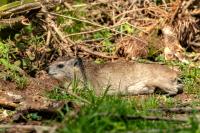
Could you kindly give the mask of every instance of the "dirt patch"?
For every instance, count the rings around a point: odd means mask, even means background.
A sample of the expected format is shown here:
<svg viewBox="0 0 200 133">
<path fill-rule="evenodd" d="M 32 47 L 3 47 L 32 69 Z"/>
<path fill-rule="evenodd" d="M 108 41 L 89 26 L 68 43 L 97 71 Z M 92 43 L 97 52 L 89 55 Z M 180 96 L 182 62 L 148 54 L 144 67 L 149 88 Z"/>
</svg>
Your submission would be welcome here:
<svg viewBox="0 0 200 133">
<path fill-rule="evenodd" d="M 17 109 L 17 110 L 27 108 L 43 108 L 48 107 L 51 103 L 52 105 L 52 101 L 45 97 L 46 92 L 47 92 L 53 89 L 54 87 L 54 86 L 58 85 L 58 82 L 47 75 L 45 74 L 41 76 L 36 78 L 28 78 L 28 84 L 26 87 L 26 88 L 21 89 L 17 88 L 16 84 L 12 82 L 1 80 L 0 81 L 0 106 L 4 108 L 4 109 L 13 110 L 13 111 Z"/>
<path fill-rule="evenodd" d="M 192 105 L 190 104 L 200 102 L 199 97 L 198 99 L 198 95 L 194 94 L 191 94 L 184 93 L 177 95 L 175 98 L 178 103 L 182 103 L 180 104 L 184 106 L 185 104 L 185 106 L 188 105 Z"/>
<path fill-rule="evenodd" d="M 4 91 L 8 93 L 9 92 L 13 93 L 14 94 L 25 96 L 35 95 L 39 95 L 42 96 L 44 92 L 51 90 L 54 86 L 58 85 L 58 82 L 54 79 L 53 79 L 47 75 L 46 74 L 39 77 L 35 78 L 28 78 L 28 84 L 25 88 L 21 89 L 18 88 L 15 83 L 7 81 L 1 80 L 0 81 L 0 91 L 4 92 Z"/>
</svg>

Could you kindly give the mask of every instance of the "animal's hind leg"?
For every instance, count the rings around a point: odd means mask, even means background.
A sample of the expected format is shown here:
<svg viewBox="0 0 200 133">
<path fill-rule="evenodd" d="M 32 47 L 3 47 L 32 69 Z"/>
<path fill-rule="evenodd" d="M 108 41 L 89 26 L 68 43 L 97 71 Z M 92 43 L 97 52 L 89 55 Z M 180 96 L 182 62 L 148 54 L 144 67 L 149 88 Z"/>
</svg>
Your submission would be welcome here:
<svg viewBox="0 0 200 133">
<path fill-rule="evenodd" d="M 139 95 L 146 94 L 150 94 L 154 93 L 155 89 L 155 87 L 149 87 L 144 84 L 136 84 L 132 86 L 129 86 L 126 91 L 127 95 Z"/>
</svg>

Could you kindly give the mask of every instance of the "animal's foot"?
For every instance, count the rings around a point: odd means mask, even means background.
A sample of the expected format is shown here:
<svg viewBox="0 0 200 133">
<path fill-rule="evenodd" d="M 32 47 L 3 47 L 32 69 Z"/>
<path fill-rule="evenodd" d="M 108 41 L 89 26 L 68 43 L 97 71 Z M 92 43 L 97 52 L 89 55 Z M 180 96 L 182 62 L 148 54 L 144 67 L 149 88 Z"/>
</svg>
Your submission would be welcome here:
<svg viewBox="0 0 200 133">
<path fill-rule="evenodd" d="M 182 84 L 178 84 L 177 86 L 178 92 L 176 93 L 180 94 L 183 93 L 183 89 L 184 85 Z"/>
<path fill-rule="evenodd" d="M 165 94 L 166 96 L 171 97 L 175 96 L 175 95 L 183 93 L 183 84 L 177 84 L 175 88 L 174 89 L 167 92 L 167 94 Z"/>
</svg>

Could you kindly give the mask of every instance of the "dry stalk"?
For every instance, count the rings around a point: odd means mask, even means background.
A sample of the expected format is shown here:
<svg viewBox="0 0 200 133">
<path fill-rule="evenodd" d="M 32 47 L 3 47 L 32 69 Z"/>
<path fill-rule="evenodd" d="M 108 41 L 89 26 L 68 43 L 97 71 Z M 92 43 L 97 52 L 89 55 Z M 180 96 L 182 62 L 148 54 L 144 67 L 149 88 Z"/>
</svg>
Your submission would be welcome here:
<svg viewBox="0 0 200 133">
<path fill-rule="evenodd" d="M 125 33 L 118 31 L 114 29 L 110 29 L 109 27 L 105 26 L 92 22 L 91 22 L 87 20 L 80 19 L 73 17 L 60 14 L 56 13 L 50 12 L 51 15 L 58 16 L 70 19 L 83 22 L 86 23 L 99 27 L 104 28 L 117 33 L 120 34 L 124 35 L 125 36 L 133 37 L 133 38 L 137 39 L 137 40 L 142 42 L 145 43 L 144 41 L 138 38 Z"/>
<path fill-rule="evenodd" d="M 111 59 L 115 59 L 119 57 L 114 56 L 110 56 L 104 53 L 100 52 L 93 51 L 86 47 L 82 45 L 78 45 L 78 48 L 84 51 L 93 55 L 95 55 L 101 57 Z"/>
<path fill-rule="evenodd" d="M 29 130 L 30 132 L 35 131 L 37 132 L 35 133 L 41 133 L 46 132 L 51 133 L 55 133 L 55 132 L 57 128 L 57 126 L 49 127 L 51 126 L 46 126 L 32 125 L 20 125 L 14 124 L 16 125 L 6 124 L 2 124 L 4 125 L 0 125 L 0 129 L 8 129 L 13 128 L 18 129 Z"/>
<path fill-rule="evenodd" d="M 118 119 L 116 118 L 127 120 L 144 120 L 157 121 L 161 121 L 176 122 L 188 122 L 189 118 L 184 118 L 186 117 L 180 118 L 171 118 L 167 117 L 151 116 L 142 116 L 126 115 L 122 115 L 110 114 L 106 113 L 97 114 L 100 116 L 108 116 Z"/>
<path fill-rule="evenodd" d="M 176 107 L 174 108 L 168 108 L 156 109 L 152 109 L 148 111 L 156 112 L 160 112 L 173 113 L 180 114 L 187 113 L 200 112 L 200 107 L 190 108 L 192 107 L 179 107 L 181 108 Z"/>
</svg>

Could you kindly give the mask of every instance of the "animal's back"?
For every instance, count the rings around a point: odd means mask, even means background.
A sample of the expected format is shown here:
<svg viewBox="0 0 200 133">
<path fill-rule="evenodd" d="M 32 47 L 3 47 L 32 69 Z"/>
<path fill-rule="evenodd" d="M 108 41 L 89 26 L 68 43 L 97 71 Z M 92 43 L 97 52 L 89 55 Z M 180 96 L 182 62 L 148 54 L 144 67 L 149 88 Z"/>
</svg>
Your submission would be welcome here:
<svg viewBox="0 0 200 133">
<path fill-rule="evenodd" d="M 157 87 L 170 95 L 174 95 L 177 94 L 179 89 L 182 89 L 182 85 L 179 85 L 177 81 L 178 76 L 177 72 L 165 66 L 157 64 L 145 64 L 139 63 L 129 62 L 122 60 L 107 63 L 103 64 L 95 64 L 91 62 L 85 62 L 80 67 L 80 63 L 77 63 L 78 60 L 72 59 L 68 61 L 62 61 L 54 63 L 49 67 L 50 69 L 49 74 L 58 79 L 62 79 L 63 76 L 71 80 L 74 78 L 74 74 L 84 82 L 87 80 L 93 87 L 96 93 L 99 94 L 103 93 L 105 90 L 105 88 L 108 88 L 108 94 L 115 95 L 115 94 L 130 95 L 146 94 L 153 93 Z"/>
<path fill-rule="evenodd" d="M 135 88 L 141 89 L 141 85 L 144 89 L 145 86 L 151 86 L 155 88 L 161 86 L 161 84 L 165 84 L 166 82 L 171 85 L 171 82 L 176 80 L 177 76 L 177 73 L 173 70 L 165 66 L 157 64 L 146 64 L 138 63 L 123 61 L 115 61 L 117 62 L 112 62 L 100 65 L 93 65 L 93 69 L 92 71 L 91 66 L 87 68 L 87 64 L 86 67 L 87 76 L 89 80 L 93 85 L 97 92 L 102 92 L 102 88 L 105 88 L 109 86 L 109 92 L 116 94 L 121 93 L 126 95 L 126 93 L 131 93 L 127 91 L 129 87 L 132 86 Z"/>
</svg>

